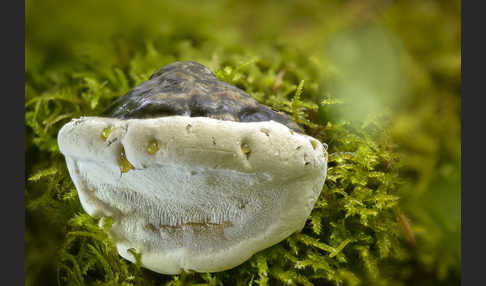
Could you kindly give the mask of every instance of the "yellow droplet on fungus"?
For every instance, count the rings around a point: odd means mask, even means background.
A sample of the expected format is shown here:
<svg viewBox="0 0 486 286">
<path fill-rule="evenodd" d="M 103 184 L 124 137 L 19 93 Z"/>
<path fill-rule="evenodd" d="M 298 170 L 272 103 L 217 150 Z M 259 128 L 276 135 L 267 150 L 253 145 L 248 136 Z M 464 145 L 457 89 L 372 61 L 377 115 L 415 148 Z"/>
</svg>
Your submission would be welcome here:
<svg viewBox="0 0 486 286">
<path fill-rule="evenodd" d="M 114 130 L 114 126 L 109 126 L 111 127 L 104 128 L 101 134 L 101 136 L 104 142 L 105 141 L 106 141 L 109 136 Z"/>
<path fill-rule="evenodd" d="M 243 153 L 244 154 L 248 157 L 251 151 L 250 147 L 247 143 L 243 143 L 241 146 L 241 149 Z"/>
<path fill-rule="evenodd" d="M 154 140 L 150 142 L 147 148 L 147 152 L 152 155 L 158 152 L 160 148 L 159 144 L 157 140 Z"/>
<path fill-rule="evenodd" d="M 133 165 L 130 163 L 126 157 L 125 151 L 123 147 L 122 148 L 119 165 L 120 167 L 120 171 L 123 173 L 125 173 L 133 169 L 134 169 Z"/>
</svg>

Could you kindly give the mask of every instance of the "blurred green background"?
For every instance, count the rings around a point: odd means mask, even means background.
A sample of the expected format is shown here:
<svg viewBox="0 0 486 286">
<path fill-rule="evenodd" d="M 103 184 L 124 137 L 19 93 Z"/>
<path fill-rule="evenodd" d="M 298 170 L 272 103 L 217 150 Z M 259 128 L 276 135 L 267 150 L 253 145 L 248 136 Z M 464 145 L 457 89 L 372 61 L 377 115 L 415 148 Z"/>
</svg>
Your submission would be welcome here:
<svg viewBox="0 0 486 286">
<path fill-rule="evenodd" d="M 352 149 L 354 129 L 380 146 L 388 142 L 381 150 L 395 156 L 397 164 L 389 169 L 397 174 L 397 186 L 393 188 L 393 195 L 399 198 L 399 203 L 388 209 L 403 231 L 396 238 L 404 253 L 377 259 L 382 275 L 374 277 L 350 269 L 359 269 L 361 263 L 349 249 L 346 262 L 353 266 L 343 271 L 343 260 L 332 266 L 338 276 L 314 277 L 306 271 L 297 273 L 307 278 L 285 278 L 286 268 L 300 271 L 298 267 L 270 268 L 268 281 L 264 282 L 260 267 L 255 267 L 255 280 L 261 285 L 299 284 L 330 285 L 459 285 L 461 275 L 461 188 L 461 120 L 461 1 L 359 1 L 355 0 L 247 1 L 127 1 L 86 1 L 26 0 L 25 74 L 26 78 L 26 212 L 25 257 L 26 285 L 84 284 L 123 285 L 164 285 L 168 280 L 172 283 L 228 283 L 224 276 L 164 277 L 135 268 L 124 282 L 110 282 L 102 271 L 81 270 L 84 281 L 66 282 L 60 266 L 59 249 L 71 239 L 66 233 L 73 224 L 71 218 L 82 213 L 56 144 L 56 134 L 60 127 L 73 117 L 99 114 L 108 103 L 144 80 L 162 66 L 178 60 L 194 60 L 206 65 L 221 78 L 245 90 L 260 101 L 290 113 L 297 111 L 291 102 L 298 85 L 303 80 L 302 106 L 295 118 L 307 122 L 306 131 L 329 144 L 329 151 L 339 158 Z M 328 244 L 332 239 L 324 235 L 319 238 Z M 379 129 L 378 133 L 368 128 L 371 123 Z M 331 179 L 326 188 L 333 190 L 331 169 Z M 337 159 L 330 167 L 341 166 Z"/>
</svg>

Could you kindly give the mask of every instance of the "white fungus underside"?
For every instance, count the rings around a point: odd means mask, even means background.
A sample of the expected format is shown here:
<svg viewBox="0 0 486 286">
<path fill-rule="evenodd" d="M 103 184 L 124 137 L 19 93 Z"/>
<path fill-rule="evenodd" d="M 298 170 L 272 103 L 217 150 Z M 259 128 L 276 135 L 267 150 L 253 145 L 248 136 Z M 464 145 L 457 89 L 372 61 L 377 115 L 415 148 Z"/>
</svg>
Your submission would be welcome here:
<svg viewBox="0 0 486 286">
<path fill-rule="evenodd" d="M 175 116 L 150 119 L 119 120 L 114 118 L 86 117 L 74 120 L 62 127 L 58 137 L 60 150 L 65 156 L 70 174 L 78 191 L 80 200 L 87 213 L 96 217 L 111 216 L 115 221 L 111 233 L 121 256 L 133 262 L 135 257 L 126 250 L 132 248 L 142 253 L 141 261 L 143 266 L 160 273 L 179 274 L 183 269 L 201 272 L 215 272 L 232 268 L 242 263 L 258 251 L 277 243 L 303 227 L 323 186 L 327 168 L 327 154 L 323 145 L 312 137 L 296 133 L 281 124 L 272 121 L 264 122 L 244 123 L 192 117 Z M 128 161 L 134 168 L 123 174 L 120 170 L 120 155 L 123 148 Z M 147 148 L 151 142 L 158 142 L 160 149 L 154 154 L 150 154 Z M 113 131 L 105 141 L 101 134 L 103 130 L 113 126 Z"/>
</svg>

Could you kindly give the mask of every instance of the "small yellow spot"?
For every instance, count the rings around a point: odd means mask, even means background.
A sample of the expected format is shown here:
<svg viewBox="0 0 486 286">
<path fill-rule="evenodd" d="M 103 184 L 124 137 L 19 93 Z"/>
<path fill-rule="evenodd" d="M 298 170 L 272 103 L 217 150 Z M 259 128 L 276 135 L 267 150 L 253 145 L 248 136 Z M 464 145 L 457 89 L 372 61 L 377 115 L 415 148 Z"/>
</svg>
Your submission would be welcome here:
<svg viewBox="0 0 486 286">
<path fill-rule="evenodd" d="M 126 157 L 125 151 L 123 147 L 122 148 L 120 159 L 120 163 L 119 164 L 121 173 L 125 173 L 131 170 L 132 169 L 134 169 L 133 165 L 130 163 Z"/>
<path fill-rule="evenodd" d="M 248 157 L 251 151 L 250 147 L 247 143 L 243 143 L 241 146 L 241 149 L 243 153 L 244 154 Z"/>
<path fill-rule="evenodd" d="M 326 150 L 324 153 L 324 157 L 327 162 L 328 160 L 328 153 Z"/>
<path fill-rule="evenodd" d="M 310 142 L 314 150 L 316 150 L 317 146 L 317 142 L 313 140 L 310 141 Z"/>
<path fill-rule="evenodd" d="M 150 142 L 147 148 L 147 152 L 152 155 L 158 152 L 160 148 L 159 144 L 157 140 L 154 140 Z"/>
<path fill-rule="evenodd" d="M 290 129 L 290 134 L 293 135 L 294 133 L 294 131 Z"/>
<path fill-rule="evenodd" d="M 109 126 L 111 127 L 104 128 L 102 131 L 101 136 L 104 142 L 105 141 L 106 141 L 109 136 L 114 130 L 114 126 Z"/>
</svg>

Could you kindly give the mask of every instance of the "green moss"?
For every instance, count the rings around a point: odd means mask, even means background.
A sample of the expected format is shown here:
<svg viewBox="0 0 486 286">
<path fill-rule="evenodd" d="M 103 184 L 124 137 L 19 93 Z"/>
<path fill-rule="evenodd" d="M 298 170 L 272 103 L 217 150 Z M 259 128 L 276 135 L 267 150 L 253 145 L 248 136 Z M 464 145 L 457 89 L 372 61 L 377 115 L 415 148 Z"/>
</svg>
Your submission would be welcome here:
<svg viewBox="0 0 486 286">
<path fill-rule="evenodd" d="M 461 277 L 460 253 L 460 2 L 402 1 L 384 7 L 381 14 L 366 6 L 374 25 L 381 25 L 402 42 L 398 60 L 407 88 L 399 105 L 381 106 L 361 118 L 347 117 L 345 110 L 353 110 L 357 103 L 338 92 L 337 84 L 354 84 L 371 76 L 345 72 L 347 68 L 325 51 L 325 46 L 344 31 L 369 24 L 359 10 L 336 1 L 281 1 L 277 6 L 271 1 L 221 1 L 222 5 L 172 1 L 165 2 L 85 1 L 78 3 L 47 0 L 26 2 L 26 104 L 25 111 L 26 133 L 26 285 L 52 285 L 57 280 L 60 285 L 408 285 L 458 285 Z M 108 234 L 109 217 L 100 221 L 84 214 L 57 144 L 57 133 L 62 125 L 76 117 L 97 115 L 115 99 L 146 79 L 159 68 L 176 60 L 194 60 L 206 65 L 221 79 L 242 88 L 261 102 L 290 114 L 305 127 L 306 132 L 329 145 L 329 168 L 325 186 L 303 230 L 272 247 L 258 253 L 242 265 L 221 273 L 185 273 L 173 276 L 157 274 L 120 258 Z M 380 101 L 379 80 L 373 77 L 367 95 Z M 133 251 L 136 258 L 144 254 Z"/>
</svg>

